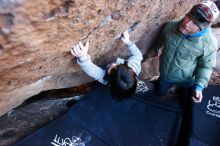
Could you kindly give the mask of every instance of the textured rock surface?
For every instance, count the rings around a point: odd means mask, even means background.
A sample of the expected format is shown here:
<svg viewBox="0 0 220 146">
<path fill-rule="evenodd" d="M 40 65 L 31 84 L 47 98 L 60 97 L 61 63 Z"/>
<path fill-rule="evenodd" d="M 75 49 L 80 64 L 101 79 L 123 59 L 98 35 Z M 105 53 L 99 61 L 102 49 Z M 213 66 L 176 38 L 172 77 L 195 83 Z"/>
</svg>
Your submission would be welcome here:
<svg viewBox="0 0 220 146">
<path fill-rule="evenodd" d="M 155 36 L 163 23 L 175 18 L 182 16 L 189 10 L 194 3 L 198 2 L 198 0 L 116 0 L 107 1 L 101 0 L 88 1 L 84 0 L 79 1 L 69 0 L 49 0 L 45 1 L 29 0 L 0 0 L 0 80 L 0 116 L 22 103 L 26 99 L 44 90 L 63 88 L 79 85 L 92 80 L 84 74 L 77 65 L 75 59 L 70 55 L 69 51 L 72 46 L 79 41 L 92 41 L 89 52 L 94 62 L 100 65 L 102 65 L 118 56 L 126 56 L 126 51 L 119 42 L 114 41 L 113 37 L 117 34 L 123 31 L 135 22 L 140 21 L 136 29 L 131 35 L 131 39 L 137 43 L 144 55 L 149 47 L 152 40 Z"/>
<path fill-rule="evenodd" d="M 27 100 L 22 104 L 18 107 L 12 110 L 0 118 L 0 146 L 7 146 L 11 145 L 17 141 L 29 135 L 41 127 L 62 115 L 72 106 L 80 99 L 84 97 L 82 96 L 99 82 L 92 82 L 83 85 L 79 87 L 73 87 L 66 89 L 57 89 L 46 91 L 34 96 Z"/>
<path fill-rule="evenodd" d="M 151 78 L 151 77 L 155 76 L 159 76 L 159 57 L 152 57 L 148 59 L 142 64 L 142 69 L 141 76 L 143 79 L 147 79 L 150 80 Z"/>
<path fill-rule="evenodd" d="M 69 101 L 74 102 L 74 100 L 70 97 L 68 98 L 50 99 L 31 101 L 31 103 L 28 103 L 22 104 L 22 106 L 10 111 L 5 115 L 0 118 L 0 127 L 1 125 L 0 134 L 0 146 L 7 146 L 11 145 L 17 141 L 18 140 L 32 133 L 41 127 L 49 122 L 50 122 L 66 112 L 69 107 L 68 106 Z"/>
</svg>

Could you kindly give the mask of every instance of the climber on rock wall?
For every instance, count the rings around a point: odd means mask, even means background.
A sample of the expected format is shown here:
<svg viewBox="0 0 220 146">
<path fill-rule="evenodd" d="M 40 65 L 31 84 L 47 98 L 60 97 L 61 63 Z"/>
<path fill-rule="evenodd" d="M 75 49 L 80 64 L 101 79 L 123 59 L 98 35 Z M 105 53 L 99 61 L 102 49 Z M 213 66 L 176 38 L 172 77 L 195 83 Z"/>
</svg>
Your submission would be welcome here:
<svg viewBox="0 0 220 146">
<path fill-rule="evenodd" d="M 89 46 L 89 42 L 87 42 L 84 46 L 81 41 L 75 45 L 71 50 L 72 55 L 76 57 L 77 57 L 77 62 L 80 66 L 84 72 L 85 72 L 90 76 L 101 83 L 109 86 L 111 94 L 118 99 L 122 99 L 125 98 L 130 97 L 135 93 L 137 85 L 137 77 L 141 71 L 141 64 L 142 58 L 143 60 L 142 54 L 135 44 L 134 42 L 130 41 L 128 31 L 125 31 L 121 40 L 125 43 L 128 50 L 131 55 L 127 60 L 122 59 L 118 58 L 115 62 L 108 64 L 103 68 L 99 67 L 92 62 L 87 52 L 88 52 Z"/>
</svg>

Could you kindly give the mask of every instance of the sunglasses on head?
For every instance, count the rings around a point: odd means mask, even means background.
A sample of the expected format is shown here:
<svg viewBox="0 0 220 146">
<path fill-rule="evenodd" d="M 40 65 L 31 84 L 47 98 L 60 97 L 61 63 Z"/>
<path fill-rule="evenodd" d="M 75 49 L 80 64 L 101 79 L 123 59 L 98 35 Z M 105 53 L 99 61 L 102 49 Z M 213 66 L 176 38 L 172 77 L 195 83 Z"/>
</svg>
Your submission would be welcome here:
<svg viewBox="0 0 220 146">
<path fill-rule="evenodd" d="M 189 14 L 190 17 L 199 22 L 202 23 L 208 22 L 208 19 L 204 16 L 202 14 L 203 12 L 199 9 L 193 9 Z"/>
</svg>

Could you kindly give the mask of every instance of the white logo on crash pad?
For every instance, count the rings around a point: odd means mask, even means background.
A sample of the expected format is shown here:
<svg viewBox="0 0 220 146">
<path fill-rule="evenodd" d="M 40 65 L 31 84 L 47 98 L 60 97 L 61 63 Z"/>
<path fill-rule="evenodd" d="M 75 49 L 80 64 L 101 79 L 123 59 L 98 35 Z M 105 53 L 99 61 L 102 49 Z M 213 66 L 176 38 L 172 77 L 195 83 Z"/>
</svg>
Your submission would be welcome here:
<svg viewBox="0 0 220 146">
<path fill-rule="evenodd" d="M 54 146 L 85 146 L 85 144 L 80 141 L 82 140 L 78 137 L 74 136 L 71 138 L 64 138 L 66 139 L 61 138 L 56 135 L 52 142 L 50 143 Z"/>
<path fill-rule="evenodd" d="M 136 93 L 140 92 L 144 92 L 143 93 L 149 90 L 144 81 L 140 80 L 138 80 L 137 84 Z"/>
<path fill-rule="evenodd" d="M 208 111 L 207 109 L 206 114 L 220 118 L 220 97 L 215 96 L 214 95 L 212 100 L 209 100 L 207 107 Z"/>
</svg>

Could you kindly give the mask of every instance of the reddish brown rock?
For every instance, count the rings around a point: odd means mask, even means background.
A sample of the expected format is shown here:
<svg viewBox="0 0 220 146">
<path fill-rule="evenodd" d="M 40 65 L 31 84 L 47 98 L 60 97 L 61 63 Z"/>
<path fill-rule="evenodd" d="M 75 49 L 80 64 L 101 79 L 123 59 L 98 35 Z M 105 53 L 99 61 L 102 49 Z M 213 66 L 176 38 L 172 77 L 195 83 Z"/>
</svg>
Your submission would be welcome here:
<svg viewBox="0 0 220 146">
<path fill-rule="evenodd" d="M 142 68 L 141 75 L 143 79 L 151 80 L 153 78 L 151 77 L 158 76 L 159 76 L 159 57 L 152 57 L 148 59 L 142 64 Z"/>
<path fill-rule="evenodd" d="M 91 81 L 91 78 L 87 77 L 79 68 L 74 57 L 70 53 L 70 48 L 79 41 L 85 42 L 91 40 L 89 53 L 96 64 L 102 65 L 118 56 L 125 56 L 126 49 L 122 49 L 122 45 L 114 40 L 114 36 L 123 31 L 135 22 L 140 21 L 136 29 L 131 35 L 131 39 L 137 43 L 144 55 L 149 47 L 152 40 L 158 31 L 161 25 L 170 20 L 184 15 L 190 9 L 192 5 L 199 1 L 191 0 L 133 0 L 101 1 L 103 0 L 87 1 L 83 0 L 79 1 L 69 0 L 49 0 L 45 1 L 31 0 L 2 0 L 0 3 L 0 85 L 0 115 L 2 115 L 18 105 L 31 96 L 45 90 L 63 88 L 79 85 Z"/>
</svg>

